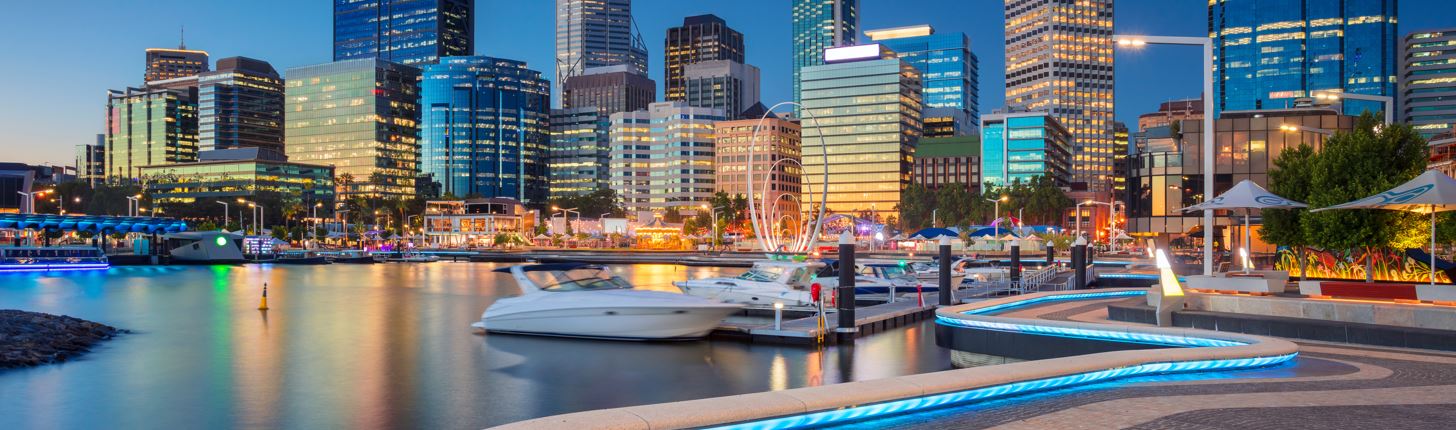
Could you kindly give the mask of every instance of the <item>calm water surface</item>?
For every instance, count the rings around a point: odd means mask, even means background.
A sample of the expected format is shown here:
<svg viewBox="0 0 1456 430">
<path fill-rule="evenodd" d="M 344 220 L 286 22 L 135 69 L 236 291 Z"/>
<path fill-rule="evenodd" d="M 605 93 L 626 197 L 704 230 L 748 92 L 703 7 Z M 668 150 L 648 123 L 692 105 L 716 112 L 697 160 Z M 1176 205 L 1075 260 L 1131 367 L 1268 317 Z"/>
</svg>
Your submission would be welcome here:
<svg viewBox="0 0 1456 430">
<path fill-rule="evenodd" d="M 861 339 L 852 346 L 825 348 L 752 344 L 735 341 L 633 343 L 472 334 L 468 327 L 495 298 L 519 292 L 507 275 L 489 272 L 496 264 L 442 262 L 410 265 L 246 266 L 114 268 L 104 273 L 41 275 L 0 275 L 0 307 L 69 315 L 135 331 L 69 363 L 0 372 L 0 428 L 478 428 L 558 413 L 818 385 L 948 369 L 952 366 L 950 354 L 936 346 L 929 323 Z M 642 288 L 673 289 L 671 281 L 740 272 L 744 269 L 691 268 L 672 265 L 617 266 L 621 274 Z M 270 312 L 256 311 L 262 283 L 269 283 Z"/>
</svg>

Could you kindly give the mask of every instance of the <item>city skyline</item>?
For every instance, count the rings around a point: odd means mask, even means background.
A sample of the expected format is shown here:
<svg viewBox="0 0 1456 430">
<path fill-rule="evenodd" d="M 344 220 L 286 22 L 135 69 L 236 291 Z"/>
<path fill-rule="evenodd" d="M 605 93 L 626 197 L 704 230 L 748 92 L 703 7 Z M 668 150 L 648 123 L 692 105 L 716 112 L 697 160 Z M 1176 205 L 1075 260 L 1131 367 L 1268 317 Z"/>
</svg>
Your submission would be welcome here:
<svg viewBox="0 0 1456 430">
<path fill-rule="evenodd" d="M 66 16 L 49 4 L 18 4 L 15 14 L 36 17 L 0 31 L 4 35 L 46 34 L 62 23 L 51 17 L 72 16 L 67 25 L 96 27 L 117 20 L 145 18 L 156 24 L 99 39 L 61 33 L 43 43 L 8 44 L 0 49 L 7 58 L 33 58 L 41 61 L 11 62 L 0 66 L 8 97 L 32 102 L 0 105 L 0 126 L 8 132 L 0 136 L 0 148 L 19 162 L 66 164 L 73 158 L 74 146 L 91 142 L 102 129 L 106 90 L 141 85 L 145 49 L 176 47 L 181 27 L 188 26 L 187 46 L 218 58 L 244 56 L 270 62 L 279 70 L 328 61 L 332 56 L 332 10 L 330 1 L 299 4 L 261 0 L 256 8 L 235 11 L 222 2 L 161 1 L 145 11 L 100 1 L 82 7 L 87 13 Z M 664 0 L 636 0 L 633 11 L 646 43 L 650 63 L 660 61 L 666 29 L 681 24 L 683 17 L 711 13 L 719 16 L 744 34 L 748 48 L 747 62 L 762 69 L 764 104 L 792 99 L 789 4 L 771 0 L 750 0 L 729 5 L 713 2 L 676 2 Z M 971 39 L 973 52 L 981 58 L 981 111 L 986 114 L 1004 105 L 1002 2 L 927 0 L 902 9 L 883 2 L 861 1 L 861 29 L 930 24 L 944 32 L 965 32 Z M 545 72 L 554 70 L 554 7 L 550 1 L 524 6 L 498 1 L 477 2 L 475 54 L 524 61 L 531 68 Z M 1133 124 L 1138 115 L 1153 111 L 1161 101 L 1198 96 L 1200 86 L 1195 53 L 1159 48 L 1144 52 L 1118 51 L 1117 120 Z M 1148 0 L 1119 0 L 1116 33 L 1201 36 L 1206 25 L 1207 6 L 1203 1 L 1169 4 Z M 1410 13 L 1439 4 L 1433 0 L 1407 0 L 1399 4 L 1400 34 L 1449 25 L 1437 14 Z M 256 33 L 255 21 L 275 22 L 270 32 Z M 651 68 L 649 76 L 664 86 L 662 70 Z M 69 44 L 81 47 L 79 51 L 57 50 Z M 227 15 L 222 21 L 206 18 Z"/>
</svg>

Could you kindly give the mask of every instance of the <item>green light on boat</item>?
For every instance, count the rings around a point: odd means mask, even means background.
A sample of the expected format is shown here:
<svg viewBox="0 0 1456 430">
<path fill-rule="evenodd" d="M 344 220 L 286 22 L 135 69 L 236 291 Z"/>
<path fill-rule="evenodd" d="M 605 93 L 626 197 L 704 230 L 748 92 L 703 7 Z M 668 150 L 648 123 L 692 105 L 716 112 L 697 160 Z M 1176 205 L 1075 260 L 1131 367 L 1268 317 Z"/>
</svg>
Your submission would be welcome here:
<svg viewBox="0 0 1456 430">
<path fill-rule="evenodd" d="M 221 236 L 219 236 L 215 238 L 215 242 L 217 246 L 222 247 L 227 245 L 227 241 L 225 237 Z"/>
</svg>

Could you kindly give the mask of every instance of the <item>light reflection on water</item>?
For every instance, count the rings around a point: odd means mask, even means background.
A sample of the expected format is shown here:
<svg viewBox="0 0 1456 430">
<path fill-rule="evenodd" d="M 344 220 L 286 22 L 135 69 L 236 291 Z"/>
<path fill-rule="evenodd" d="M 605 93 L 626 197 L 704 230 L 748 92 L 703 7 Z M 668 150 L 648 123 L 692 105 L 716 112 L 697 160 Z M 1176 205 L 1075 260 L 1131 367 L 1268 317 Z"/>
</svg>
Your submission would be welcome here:
<svg viewBox="0 0 1456 430">
<path fill-rule="evenodd" d="M 0 373 L 0 428 L 282 428 L 397 427 L 476 428 L 564 412 L 800 387 L 948 369 L 949 354 L 935 346 L 930 324 L 874 335 L 852 347 L 822 349 L 725 341 L 634 343 L 470 334 L 468 327 L 495 298 L 518 291 L 506 275 L 489 272 L 498 265 L 474 263 L 436 263 L 411 265 L 243 266 L 114 268 L 106 273 L 0 276 L 0 307 L 70 315 L 137 331 L 107 343 L 80 361 Z M 743 271 L 668 265 L 617 265 L 618 273 L 642 288 L 669 290 L 672 281 Z M 262 283 L 268 283 L 270 312 L 256 311 Z"/>
</svg>

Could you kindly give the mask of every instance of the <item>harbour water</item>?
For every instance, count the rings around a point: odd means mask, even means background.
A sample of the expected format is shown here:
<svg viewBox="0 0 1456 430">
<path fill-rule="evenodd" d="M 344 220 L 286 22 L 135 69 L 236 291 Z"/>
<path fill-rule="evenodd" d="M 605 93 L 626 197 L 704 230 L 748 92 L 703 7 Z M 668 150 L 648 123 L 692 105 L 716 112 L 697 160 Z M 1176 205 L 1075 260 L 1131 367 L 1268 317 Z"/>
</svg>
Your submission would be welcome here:
<svg viewBox="0 0 1456 430">
<path fill-rule="evenodd" d="M 499 264 L 445 263 L 301 266 L 120 267 L 97 273 L 0 275 L 0 307 L 75 316 L 133 331 L 70 363 L 0 371 L 0 428 L 479 428 L 559 413 L 809 386 L 950 369 L 951 354 L 935 345 L 931 322 L 863 338 L 851 345 L 822 348 L 757 344 L 726 340 L 662 343 L 639 343 L 471 334 L 469 326 L 494 299 L 518 291 L 507 275 L 490 272 Z M 672 289 L 673 280 L 739 273 L 742 269 L 623 264 L 615 270 L 641 288 Z M 263 283 L 268 283 L 270 311 L 256 310 Z"/>
</svg>

